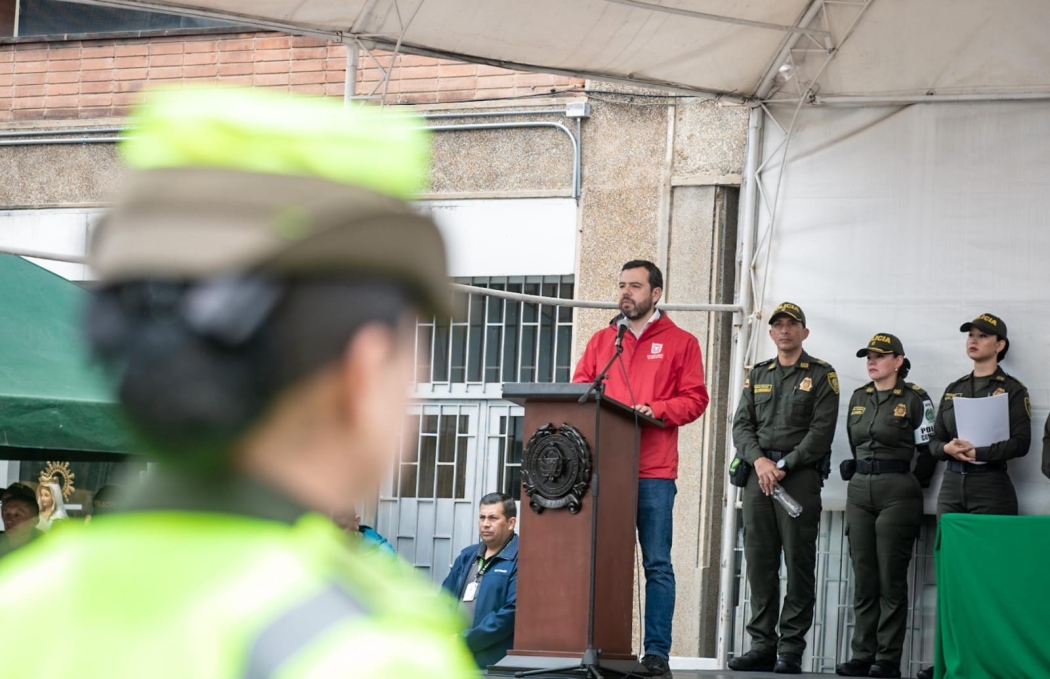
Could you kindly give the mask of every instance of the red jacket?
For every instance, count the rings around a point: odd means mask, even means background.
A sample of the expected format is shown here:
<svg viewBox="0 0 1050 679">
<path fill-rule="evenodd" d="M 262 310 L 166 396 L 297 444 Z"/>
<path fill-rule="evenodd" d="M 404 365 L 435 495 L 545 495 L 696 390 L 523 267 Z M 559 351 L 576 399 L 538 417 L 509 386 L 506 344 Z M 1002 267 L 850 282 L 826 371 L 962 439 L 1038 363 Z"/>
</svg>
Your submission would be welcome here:
<svg viewBox="0 0 1050 679">
<path fill-rule="evenodd" d="M 709 399 L 705 384 L 701 353 L 698 341 L 693 335 L 677 327 L 664 313 L 660 318 L 645 329 L 638 340 L 629 329 L 623 339 L 623 359 L 634 396 L 634 404 L 624 379 L 623 370 L 616 364 L 609 370 L 605 390 L 606 395 L 629 405 L 648 404 L 656 417 L 664 420 L 666 428 L 644 428 L 640 435 L 639 478 L 676 479 L 678 470 L 678 427 L 697 420 L 706 409 Z M 573 376 L 573 382 L 591 382 L 614 354 L 618 316 L 608 327 L 596 333 L 589 342 Z"/>
</svg>

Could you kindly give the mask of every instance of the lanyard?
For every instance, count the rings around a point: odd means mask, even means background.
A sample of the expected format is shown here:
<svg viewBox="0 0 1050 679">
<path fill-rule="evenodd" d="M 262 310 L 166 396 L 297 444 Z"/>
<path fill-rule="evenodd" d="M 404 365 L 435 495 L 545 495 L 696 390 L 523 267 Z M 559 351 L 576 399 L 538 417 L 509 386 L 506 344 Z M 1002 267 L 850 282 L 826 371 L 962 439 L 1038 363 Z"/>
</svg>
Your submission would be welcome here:
<svg viewBox="0 0 1050 679">
<path fill-rule="evenodd" d="M 480 564 L 479 568 L 474 581 L 477 582 L 509 545 L 513 538 L 513 537 L 494 555 L 490 558 L 486 560 L 482 554 L 478 555 L 477 560 Z"/>
</svg>

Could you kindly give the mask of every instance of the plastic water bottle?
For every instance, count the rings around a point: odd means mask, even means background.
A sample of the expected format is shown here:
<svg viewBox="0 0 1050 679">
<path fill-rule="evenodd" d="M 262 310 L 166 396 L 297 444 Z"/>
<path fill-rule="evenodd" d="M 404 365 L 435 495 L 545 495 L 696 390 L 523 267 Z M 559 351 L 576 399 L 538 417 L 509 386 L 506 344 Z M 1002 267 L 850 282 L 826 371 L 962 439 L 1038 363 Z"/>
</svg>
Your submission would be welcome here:
<svg viewBox="0 0 1050 679">
<path fill-rule="evenodd" d="M 794 498 L 777 483 L 774 487 L 773 497 L 785 510 L 791 518 L 796 518 L 802 513 L 803 508 L 799 502 Z"/>
</svg>

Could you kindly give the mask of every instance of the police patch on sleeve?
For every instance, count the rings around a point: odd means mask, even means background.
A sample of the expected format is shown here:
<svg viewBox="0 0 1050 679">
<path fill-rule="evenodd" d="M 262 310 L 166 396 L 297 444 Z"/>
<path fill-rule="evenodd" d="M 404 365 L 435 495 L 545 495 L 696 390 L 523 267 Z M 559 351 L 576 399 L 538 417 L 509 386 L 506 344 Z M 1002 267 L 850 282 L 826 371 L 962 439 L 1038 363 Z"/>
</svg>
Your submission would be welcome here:
<svg viewBox="0 0 1050 679">
<path fill-rule="evenodd" d="M 1031 419 L 1031 411 L 1030 398 L 1026 396 L 1024 400 L 1025 405 L 1027 414 L 1028 414 L 1028 418 Z"/>
<path fill-rule="evenodd" d="M 839 394 L 840 390 L 836 372 L 833 371 L 828 373 L 828 380 L 831 387 L 835 394 Z"/>
<path fill-rule="evenodd" d="M 934 430 L 935 412 L 933 402 L 927 398 L 923 400 L 923 417 L 918 427 L 914 431 L 914 441 L 916 445 L 925 445 L 929 443 L 932 434 Z"/>
</svg>

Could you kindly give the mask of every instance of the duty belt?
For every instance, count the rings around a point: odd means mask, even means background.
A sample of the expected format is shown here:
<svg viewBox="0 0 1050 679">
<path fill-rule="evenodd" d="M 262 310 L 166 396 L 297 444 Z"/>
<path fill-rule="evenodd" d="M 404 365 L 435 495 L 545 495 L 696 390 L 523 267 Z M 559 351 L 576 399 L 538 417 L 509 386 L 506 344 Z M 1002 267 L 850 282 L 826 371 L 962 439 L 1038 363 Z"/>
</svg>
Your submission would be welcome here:
<svg viewBox="0 0 1050 679">
<path fill-rule="evenodd" d="M 789 454 L 790 451 L 766 451 L 765 456 L 774 462 L 778 462 Z"/>
<path fill-rule="evenodd" d="M 907 461 L 896 460 L 856 459 L 856 473 L 867 475 L 876 475 L 888 473 L 902 473 L 911 471 L 911 463 Z"/>
<path fill-rule="evenodd" d="M 981 473 L 993 471 L 1005 471 L 1007 466 L 1005 461 L 996 461 L 981 465 L 955 460 L 948 460 L 948 470 L 953 472 L 962 474 Z"/>
</svg>

